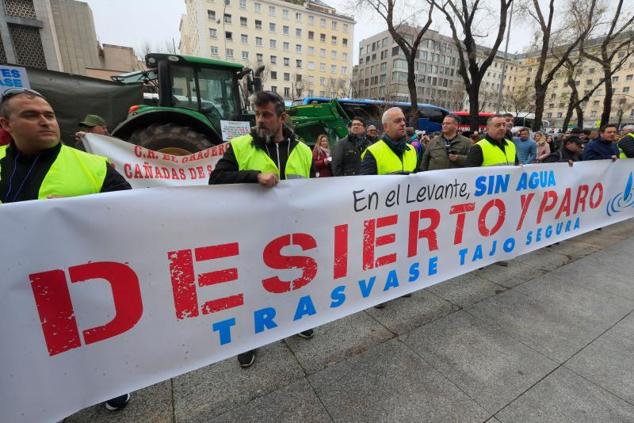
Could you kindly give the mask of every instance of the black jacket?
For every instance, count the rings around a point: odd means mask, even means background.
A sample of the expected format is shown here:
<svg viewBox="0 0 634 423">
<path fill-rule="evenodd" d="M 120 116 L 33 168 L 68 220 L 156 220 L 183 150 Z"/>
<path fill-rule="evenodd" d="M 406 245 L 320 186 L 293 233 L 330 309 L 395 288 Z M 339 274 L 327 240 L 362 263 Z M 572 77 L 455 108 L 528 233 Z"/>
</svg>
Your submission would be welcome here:
<svg viewBox="0 0 634 423">
<path fill-rule="evenodd" d="M 631 135 L 627 134 L 619 141 L 618 146 L 625 154 L 628 158 L 634 158 L 634 136 L 629 136 Z"/>
<path fill-rule="evenodd" d="M 20 153 L 12 142 L 7 148 L 6 155 L 0 162 L 1 169 L 0 180 L 0 198 L 2 202 L 6 203 L 38 199 L 39 192 L 43 181 L 51 166 L 56 159 L 61 149 L 61 143 L 36 155 L 28 156 Z M 100 192 L 107 192 L 131 189 L 130 185 L 110 164 L 106 164 L 106 175 Z"/>
<path fill-rule="evenodd" d="M 569 150 L 564 147 L 552 153 L 542 160 L 543 163 L 563 162 L 574 161 L 581 161 L 581 154 L 575 154 Z"/>
<path fill-rule="evenodd" d="M 366 148 L 371 144 L 369 140 L 364 135 L 360 137 L 350 134 L 350 135 L 340 140 L 336 145 L 332 154 L 332 168 L 334 176 L 344 176 L 359 175 L 361 167 L 361 155 Z"/>
<path fill-rule="evenodd" d="M 229 146 L 211 174 L 209 180 L 209 185 L 218 184 L 247 183 L 258 183 L 257 177 L 260 172 L 259 170 L 239 170 L 239 166 L 231 145 Z M 285 168 L 288 157 L 291 152 L 299 142 L 296 138 L 294 133 L 286 128 L 284 128 L 284 138 L 283 142 L 266 144 L 265 140 L 257 135 L 254 130 L 251 132 L 252 142 L 256 148 L 264 151 L 276 164 L 280 172 L 280 179 L 286 179 Z M 314 162 L 311 162 L 310 178 L 315 176 Z"/>
</svg>

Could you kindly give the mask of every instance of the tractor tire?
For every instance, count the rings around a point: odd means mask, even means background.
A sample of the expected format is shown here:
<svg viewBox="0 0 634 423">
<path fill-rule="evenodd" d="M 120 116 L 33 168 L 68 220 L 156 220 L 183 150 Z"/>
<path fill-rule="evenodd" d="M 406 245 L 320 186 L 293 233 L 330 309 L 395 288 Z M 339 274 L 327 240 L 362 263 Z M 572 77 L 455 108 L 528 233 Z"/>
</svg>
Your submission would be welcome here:
<svg viewBox="0 0 634 423">
<path fill-rule="evenodd" d="M 128 141 L 132 143 L 146 148 L 152 150 L 175 155 L 185 155 L 194 153 L 208 148 L 214 145 L 204 134 L 195 131 L 189 127 L 171 123 L 155 123 L 147 127 L 136 130 L 130 137 Z"/>
</svg>

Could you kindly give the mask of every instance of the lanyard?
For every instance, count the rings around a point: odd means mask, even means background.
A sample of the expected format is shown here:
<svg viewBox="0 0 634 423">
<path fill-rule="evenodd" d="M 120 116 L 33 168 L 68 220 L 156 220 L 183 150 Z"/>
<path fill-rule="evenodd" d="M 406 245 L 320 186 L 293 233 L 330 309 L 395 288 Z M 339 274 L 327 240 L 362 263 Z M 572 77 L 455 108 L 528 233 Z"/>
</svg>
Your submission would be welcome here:
<svg viewBox="0 0 634 423">
<path fill-rule="evenodd" d="M 29 179 L 31 173 L 35 167 L 39 160 L 40 156 L 39 153 L 36 157 L 23 180 L 13 196 L 9 197 L 13 188 L 13 180 L 15 176 L 17 168 L 17 163 L 20 153 L 16 151 L 16 156 L 14 162 L 14 168 L 9 180 L 8 190 L 5 196 L 5 203 L 14 202 L 18 197 L 22 191 L 26 181 Z"/>
</svg>

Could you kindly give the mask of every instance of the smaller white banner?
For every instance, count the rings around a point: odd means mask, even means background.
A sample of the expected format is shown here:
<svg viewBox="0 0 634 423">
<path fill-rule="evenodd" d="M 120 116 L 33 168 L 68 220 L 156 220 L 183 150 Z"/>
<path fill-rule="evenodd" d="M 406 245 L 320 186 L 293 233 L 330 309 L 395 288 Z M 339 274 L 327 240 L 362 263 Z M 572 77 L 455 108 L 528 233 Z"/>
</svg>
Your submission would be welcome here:
<svg viewBox="0 0 634 423">
<path fill-rule="evenodd" d="M 211 173 L 229 145 L 227 142 L 187 156 L 178 156 L 154 151 L 121 140 L 116 138 L 93 134 L 86 134 L 82 140 L 86 150 L 91 153 L 107 157 L 118 172 L 130 183 L 133 188 L 147 188 L 151 187 L 207 185 Z"/>
<path fill-rule="evenodd" d="M 250 133 L 250 122 L 246 121 L 236 121 L 220 120 L 222 136 L 224 141 L 228 141 L 236 137 L 248 134 Z"/>
<path fill-rule="evenodd" d="M 8 66 L 4 65 L 0 65 L 0 95 L 5 91 L 9 89 L 16 88 L 30 88 L 30 84 L 27 73 L 25 68 L 21 67 Z"/>
</svg>

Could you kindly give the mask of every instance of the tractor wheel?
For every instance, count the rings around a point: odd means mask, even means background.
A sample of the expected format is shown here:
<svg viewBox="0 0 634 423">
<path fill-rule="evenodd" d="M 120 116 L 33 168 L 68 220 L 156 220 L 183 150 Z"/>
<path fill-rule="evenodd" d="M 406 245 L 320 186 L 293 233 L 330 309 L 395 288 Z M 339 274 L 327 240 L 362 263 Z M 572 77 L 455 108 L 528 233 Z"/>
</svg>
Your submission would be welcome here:
<svg viewBox="0 0 634 423">
<path fill-rule="evenodd" d="M 132 143 L 152 150 L 174 155 L 188 155 L 208 148 L 214 145 L 204 134 L 195 131 L 189 127 L 179 125 L 170 123 L 160 124 L 156 123 L 144 128 L 136 130 L 131 136 L 128 141 Z"/>
</svg>

